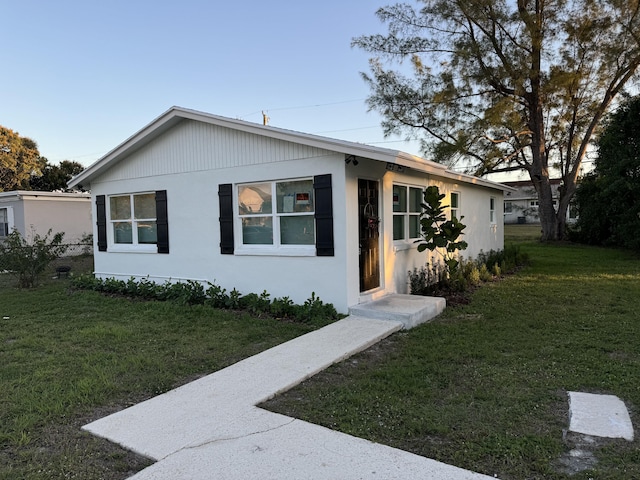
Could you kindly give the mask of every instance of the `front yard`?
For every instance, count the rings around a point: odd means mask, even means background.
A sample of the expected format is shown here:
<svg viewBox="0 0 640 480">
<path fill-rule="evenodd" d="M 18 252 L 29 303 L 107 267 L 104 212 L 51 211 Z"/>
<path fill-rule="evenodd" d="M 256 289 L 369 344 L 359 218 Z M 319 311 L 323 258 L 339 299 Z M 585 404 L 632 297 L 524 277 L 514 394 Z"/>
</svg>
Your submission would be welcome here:
<svg viewBox="0 0 640 480">
<path fill-rule="evenodd" d="M 242 313 L 215 310 L 203 306 L 183 307 L 170 303 L 133 301 L 120 297 L 109 297 L 87 291 L 68 291 L 68 279 L 53 279 L 53 269 L 39 287 L 32 290 L 19 290 L 13 287 L 14 280 L 0 274 L 0 479 L 120 479 L 128 477 L 149 464 L 148 460 L 136 456 L 110 443 L 81 432 L 80 427 L 88 422 L 207 374 L 309 331 L 312 327 L 301 324 L 256 318 Z M 73 271 L 77 273 L 90 265 L 73 264 Z"/>
<path fill-rule="evenodd" d="M 584 443 L 578 436 L 568 433 L 568 391 L 615 394 L 625 401 L 635 425 L 640 421 L 640 341 L 640 262 L 636 255 L 619 251 L 572 245 L 544 245 L 528 240 L 534 230 L 515 230 L 514 234 L 533 263 L 514 276 L 485 285 L 473 294 L 471 304 L 448 309 L 431 323 L 395 335 L 355 357 L 320 374 L 295 389 L 265 404 L 265 408 L 315 423 L 505 480 L 538 479 L 607 479 L 640 478 L 640 441 L 604 440 L 586 449 L 598 461 L 594 469 L 572 475 L 568 472 L 585 467 L 572 459 L 568 452 Z"/>
<path fill-rule="evenodd" d="M 357 356 L 323 372 L 297 388 L 265 404 L 266 408 L 476 471 L 507 479 L 605 479 L 640 478 L 640 444 L 621 440 L 602 441 L 591 448 L 597 467 L 569 476 L 566 458 L 578 439 L 566 432 L 568 424 L 567 390 L 613 394 L 625 401 L 634 423 L 638 423 L 640 354 L 640 260 L 628 252 L 572 245 L 541 245 L 535 241 L 536 231 L 509 230 L 509 241 L 517 241 L 533 262 L 514 276 L 486 284 L 473 293 L 470 304 L 449 308 L 433 322 L 393 336 Z M 84 424 L 226 366 L 307 331 L 314 327 L 199 306 L 184 307 L 169 303 L 136 301 L 85 291 L 69 291 L 68 280 L 47 278 L 36 290 L 17 290 L 0 274 L 0 479 L 123 479 L 145 467 L 150 462 L 79 430 Z M 76 273 L 84 267 L 73 265 Z"/>
</svg>

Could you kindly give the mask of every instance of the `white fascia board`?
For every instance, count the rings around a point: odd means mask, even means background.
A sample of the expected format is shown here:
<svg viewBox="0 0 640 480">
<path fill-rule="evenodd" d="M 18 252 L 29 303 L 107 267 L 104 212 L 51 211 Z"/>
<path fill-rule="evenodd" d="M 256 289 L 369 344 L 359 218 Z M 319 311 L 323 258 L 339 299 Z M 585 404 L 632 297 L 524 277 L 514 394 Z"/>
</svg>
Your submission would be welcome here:
<svg viewBox="0 0 640 480">
<path fill-rule="evenodd" d="M 446 178 L 459 181 L 459 182 L 477 185 L 505 192 L 516 191 L 516 189 L 497 182 L 466 174 L 459 173 L 448 170 L 441 175 Z"/>
<path fill-rule="evenodd" d="M 462 182 L 478 184 L 496 189 L 510 190 L 510 188 L 498 183 L 452 172 L 444 165 L 403 152 L 374 146 L 298 132 L 294 131 L 216 115 L 174 106 L 115 148 L 68 182 L 70 189 L 92 179 L 110 166 L 143 146 L 167 130 L 185 119 L 201 122 L 285 141 L 302 144 L 322 149 L 393 164 L 423 172 L 455 179 Z"/>
<path fill-rule="evenodd" d="M 52 198 L 59 199 L 87 199 L 91 198 L 91 194 L 87 193 L 69 192 L 60 192 L 36 191 L 14 190 L 15 191 L 0 192 L 0 199 L 19 199 L 24 198 L 43 199 L 48 199 Z"/>
</svg>

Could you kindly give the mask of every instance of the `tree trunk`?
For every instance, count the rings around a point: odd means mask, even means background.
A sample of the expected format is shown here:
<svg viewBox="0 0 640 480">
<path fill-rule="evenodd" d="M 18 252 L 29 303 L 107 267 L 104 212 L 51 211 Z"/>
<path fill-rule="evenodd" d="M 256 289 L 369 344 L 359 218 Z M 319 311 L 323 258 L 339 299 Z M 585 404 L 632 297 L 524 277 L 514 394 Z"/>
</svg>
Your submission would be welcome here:
<svg viewBox="0 0 640 480">
<path fill-rule="evenodd" d="M 566 217 L 567 209 L 562 210 L 560 207 L 556 215 L 557 219 L 556 223 L 557 237 L 558 241 L 566 238 L 566 221 L 567 215 Z"/>
<path fill-rule="evenodd" d="M 570 202 L 576 190 L 576 175 L 568 175 L 562 177 L 562 183 L 559 188 L 559 197 L 557 215 L 557 225 L 558 239 L 561 240 L 566 238 L 567 234 L 567 214 L 570 206 Z"/>
<path fill-rule="evenodd" d="M 556 211 L 553 205 L 553 198 L 551 186 L 548 175 L 540 178 L 536 185 L 536 179 L 533 179 L 538 195 L 538 211 L 541 224 L 542 234 L 541 241 L 554 241 L 558 239 L 558 228 Z"/>
</svg>

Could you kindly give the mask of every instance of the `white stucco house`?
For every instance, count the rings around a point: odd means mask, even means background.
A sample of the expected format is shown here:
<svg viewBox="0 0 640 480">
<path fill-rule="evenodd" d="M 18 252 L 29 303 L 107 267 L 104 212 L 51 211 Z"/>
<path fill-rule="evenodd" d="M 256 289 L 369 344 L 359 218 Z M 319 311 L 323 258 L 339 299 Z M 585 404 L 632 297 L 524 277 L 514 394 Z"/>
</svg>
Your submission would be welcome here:
<svg viewBox="0 0 640 480">
<path fill-rule="evenodd" d="M 418 253 L 414 241 L 418 235 L 421 194 L 424 187 L 436 184 L 445 195 L 452 215 L 464 216 L 467 259 L 482 251 L 503 249 L 503 192 L 509 188 L 487 180 L 455 173 L 439 164 L 401 152 L 266 126 L 181 108 L 173 107 L 72 179 L 68 185 L 89 188 L 93 197 L 95 274 L 103 278 L 147 277 L 158 282 L 183 280 L 210 281 L 229 290 L 237 288 L 242 294 L 268 292 L 274 297 L 286 296 L 300 304 L 314 293 L 324 301 L 333 303 L 337 310 L 345 313 L 350 306 L 391 293 L 408 293 L 408 271 L 427 263 L 427 253 Z"/>
<path fill-rule="evenodd" d="M 15 229 L 23 236 L 27 237 L 34 233 L 44 236 L 51 229 L 52 233 L 65 232 L 64 243 L 78 243 L 84 235 L 92 233 L 91 195 L 87 193 L 73 193 L 30 191 L 16 191 L 0 192 L 0 241 Z"/>
</svg>

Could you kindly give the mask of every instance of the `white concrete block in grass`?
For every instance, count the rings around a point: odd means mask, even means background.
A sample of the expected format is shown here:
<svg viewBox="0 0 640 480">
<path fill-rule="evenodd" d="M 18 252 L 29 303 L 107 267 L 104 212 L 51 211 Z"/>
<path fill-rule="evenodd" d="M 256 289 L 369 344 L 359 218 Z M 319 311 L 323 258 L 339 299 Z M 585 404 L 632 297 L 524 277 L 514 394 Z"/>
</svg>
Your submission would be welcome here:
<svg viewBox="0 0 640 480">
<path fill-rule="evenodd" d="M 634 431 L 628 411 L 623 401 L 616 396 L 576 392 L 569 392 L 570 423 L 569 430 L 578 433 L 594 436 L 610 438 L 622 438 L 632 442 L 634 437 Z"/>
</svg>

